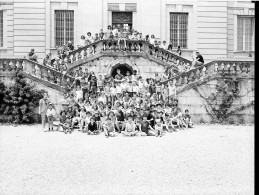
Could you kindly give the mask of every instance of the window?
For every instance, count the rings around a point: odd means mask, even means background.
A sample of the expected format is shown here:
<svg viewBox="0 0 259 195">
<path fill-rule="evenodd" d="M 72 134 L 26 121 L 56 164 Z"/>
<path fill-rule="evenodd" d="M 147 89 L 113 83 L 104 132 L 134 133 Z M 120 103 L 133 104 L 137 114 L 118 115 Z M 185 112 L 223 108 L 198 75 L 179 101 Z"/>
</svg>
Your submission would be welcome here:
<svg viewBox="0 0 259 195">
<path fill-rule="evenodd" d="M 69 41 L 72 41 L 73 44 L 74 40 L 74 11 L 70 10 L 55 10 L 55 30 L 56 46 L 61 46 Z"/>
<path fill-rule="evenodd" d="M 176 48 L 179 46 L 182 48 L 187 48 L 187 37 L 188 19 L 188 13 L 170 13 L 170 41 L 172 41 L 173 47 Z"/>
<path fill-rule="evenodd" d="M 254 17 L 252 17 L 238 16 L 237 21 L 237 50 L 240 51 L 250 51 L 254 50 L 253 38 L 254 34 Z"/>
<path fill-rule="evenodd" d="M 3 47 L 3 10 L 0 10 L 0 47 Z"/>
</svg>

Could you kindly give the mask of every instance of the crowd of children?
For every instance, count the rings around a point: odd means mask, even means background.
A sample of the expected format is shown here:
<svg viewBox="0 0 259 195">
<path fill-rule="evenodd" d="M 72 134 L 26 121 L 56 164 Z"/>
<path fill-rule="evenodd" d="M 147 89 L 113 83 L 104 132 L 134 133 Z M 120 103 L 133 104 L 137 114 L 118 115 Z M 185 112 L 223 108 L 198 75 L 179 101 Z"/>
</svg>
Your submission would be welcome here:
<svg viewBox="0 0 259 195">
<path fill-rule="evenodd" d="M 65 56 L 70 52 L 76 49 L 83 47 L 100 40 L 116 40 L 118 44 L 114 45 L 110 45 L 104 41 L 103 46 L 103 51 L 106 48 L 110 49 L 113 48 L 117 48 L 121 50 L 126 50 L 126 40 L 142 40 L 154 45 L 157 48 L 161 48 L 166 50 L 173 51 L 174 48 L 171 41 L 168 45 L 165 40 L 162 42 L 156 39 L 154 35 L 147 35 L 143 37 L 142 33 L 130 28 L 123 29 L 119 29 L 115 26 L 110 26 L 110 24 L 105 32 L 102 28 L 99 33 L 95 33 L 93 37 L 91 33 L 92 32 L 88 32 L 86 36 L 82 35 L 80 41 L 75 47 L 71 41 L 66 44 L 57 48 L 58 57 L 52 57 L 51 53 L 46 54 L 45 58 L 43 60 L 43 64 L 51 67 L 65 74 L 68 68 L 68 61 L 64 60 Z M 179 67 L 179 72 L 189 71 L 191 65 L 180 65 L 176 58 L 171 63 Z M 173 69 L 169 69 L 165 72 L 168 72 L 168 79 L 177 74 Z M 175 52 L 177 55 L 181 55 L 181 50 L 179 45 Z M 131 45 L 135 48 L 140 51 L 140 45 Z M 156 58 L 160 54 L 156 52 Z"/>
<path fill-rule="evenodd" d="M 106 75 L 104 79 L 101 75 L 97 78 L 93 72 L 89 73 L 87 69 L 84 72 L 81 68 L 76 74 L 76 78 L 73 84 L 69 87 L 61 100 L 62 109 L 59 115 L 59 123 L 56 130 L 66 133 L 72 133 L 76 128 L 83 133 L 92 134 L 98 134 L 103 131 L 106 137 L 111 137 L 121 133 L 125 136 L 147 135 L 150 136 L 162 136 L 167 132 L 172 132 L 178 129 L 182 130 L 193 126 L 188 109 L 183 114 L 178 105 L 178 101 L 176 97 L 176 91 L 173 83 L 166 84 L 162 84 L 162 78 L 157 73 L 155 77 L 144 80 L 135 70 L 132 75 L 128 70 L 125 76 L 120 73 L 120 69 L 117 69 L 117 73 L 114 77 Z M 49 130 L 53 130 L 53 118 L 56 115 L 52 104 L 47 111 L 47 115 L 49 124 Z"/>
</svg>

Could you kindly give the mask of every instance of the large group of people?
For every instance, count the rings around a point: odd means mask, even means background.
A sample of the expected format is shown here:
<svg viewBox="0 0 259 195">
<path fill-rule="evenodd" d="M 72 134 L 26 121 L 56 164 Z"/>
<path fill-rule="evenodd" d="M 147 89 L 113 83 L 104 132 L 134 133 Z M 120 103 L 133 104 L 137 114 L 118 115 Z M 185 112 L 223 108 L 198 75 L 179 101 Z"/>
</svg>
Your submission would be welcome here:
<svg viewBox="0 0 259 195">
<path fill-rule="evenodd" d="M 106 137 L 112 137 L 121 133 L 125 136 L 135 136 L 139 135 L 156 136 L 162 136 L 167 132 L 172 132 L 192 127 L 193 124 L 188 110 L 183 111 L 179 107 L 174 83 L 162 84 L 162 78 L 158 74 L 153 78 L 145 80 L 134 70 L 132 75 L 129 70 L 124 77 L 121 73 L 120 69 L 117 69 L 117 73 L 114 78 L 111 76 L 106 76 L 104 79 L 101 75 L 97 78 L 93 72 L 83 71 L 82 69 L 77 72 L 77 76 L 75 80 L 65 93 L 61 100 L 62 110 L 58 113 L 53 105 L 48 100 L 47 94 L 40 100 L 39 107 L 39 113 L 42 119 L 42 126 L 45 131 L 61 131 L 65 133 L 71 133 L 76 129 L 81 132 L 93 135 L 102 133 L 103 131 Z M 53 123 L 58 119 L 60 120 L 55 129 Z"/>
<path fill-rule="evenodd" d="M 130 28 L 122 29 L 117 29 L 116 25 L 112 26 L 110 24 L 106 30 L 100 29 L 100 33 L 95 33 L 94 36 L 89 31 L 86 36 L 82 34 L 80 41 L 75 47 L 71 41 L 66 44 L 57 48 L 58 55 L 55 57 L 52 56 L 51 53 L 46 54 L 45 58 L 43 60 L 43 64 L 51 67 L 65 74 L 67 73 L 68 65 L 69 62 L 63 59 L 72 51 L 76 49 L 84 47 L 92 43 L 96 42 L 100 40 L 116 40 L 117 44 L 113 45 L 109 44 L 105 42 L 103 44 L 103 50 L 107 49 L 117 48 L 121 50 L 126 49 L 126 40 L 138 40 L 145 41 L 153 45 L 157 48 L 161 48 L 175 53 L 180 56 L 182 52 L 179 45 L 175 51 L 172 43 L 170 40 L 169 44 L 165 41 L 160 41 L 152 34 L 149 38 L 149 35 L 143 36 L 142 33 Z M 193 60 L 193 64 L 179 64 L 175 58 L 171 63 L 176 65 L 178 68 L 178 72 L 169 67 L 166 71 L 170 78 L 177 75 L 204 64 L 203 58 L 199 52 L 196 52 L 196 57 L 192 56 Z M 37 61 L 37 57 L 34 52 L 33 48 L 32 51 L 28 54 L 28 58 L 34 61 Z M 140 45 L 134 45 L 140 52 Z M 159 56 L 159 53 L 155 55 Z"/>
</svg>

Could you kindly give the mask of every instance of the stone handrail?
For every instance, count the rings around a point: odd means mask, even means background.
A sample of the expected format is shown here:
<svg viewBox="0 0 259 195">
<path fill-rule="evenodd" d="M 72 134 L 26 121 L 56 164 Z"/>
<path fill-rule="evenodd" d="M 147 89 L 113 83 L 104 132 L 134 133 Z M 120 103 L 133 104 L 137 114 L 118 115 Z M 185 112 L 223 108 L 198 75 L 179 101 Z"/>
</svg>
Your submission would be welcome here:
<svg viewBox="0 0 259 195">
<path fill-rule="evenodd" d="M 152 57 L 162 61 L 162 62 L 167 64 L 169 67 L 174 66 L 178 71 L 178 67 L 175 65 L 191 65 L 191 61 L 184 58 L 164 49 L 156 47 L 153 45 L 145 41 L 133 40 L 127 40 L 126 43 L 126 48 L 124 48 L 124 43 L 118 44 L 118 40 L 100 40 L 96 42 L 95 42 L 84 47 L 79 48 L 71 52 L 66 56 L 64 60 L 72 64 L 77 62 L 81 59 L 87 58 L 96 55 L 103 53 L 122 52 L 122 51 L 131 52 L 130 54 L 135 55 L 133 54 L 144 52 Z"/>
<path fill-rule="evenodd" d="M 61 87 L 69 83 L 73 82 L 74 78 L 68 75 L 64 75 L 60 72 L 51 67 L 37 63 L 37 62 L 24 58 L 0 58 L 0 72 L 6 73 L 10 73 L 15 71 L 17 70 L 21 70 L 26 74 L 39 79 L 50 82 L 50 83 Z"/>
<path fill-rule="evenodd" d="M 191 83 L 198 81 L 213 75 L 223 76 L 227 78 L 227 77 L 246 78 L 254 78 L 254 60 L 252 59 L 241 59 L 236 58 L 238 59 L 222 59 L 213 61 L 208 63 L 204 65 L 188 71 L 183 73 L 180 75 L 174 77 L 163 82 L 163 84 L 170 82 L 177 88 L 181 87 L 181 88 L 186 86 Z"/>
</svg>

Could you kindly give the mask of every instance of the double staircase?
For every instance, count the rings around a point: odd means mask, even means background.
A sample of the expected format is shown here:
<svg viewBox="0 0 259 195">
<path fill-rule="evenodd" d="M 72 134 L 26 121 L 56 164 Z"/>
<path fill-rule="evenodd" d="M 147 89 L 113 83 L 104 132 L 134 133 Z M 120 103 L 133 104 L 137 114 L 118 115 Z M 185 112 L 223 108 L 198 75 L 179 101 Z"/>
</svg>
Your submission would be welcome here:
<svg viewBox="0 0 259 195">
<path fill-rule="evenodd" d="M 191 61 L 161 48 L 157 48 L 145 41 L 127 41 L 125 49 L 121 49 L 116 45 L 118 41 L 110 40 L 101 40 L 68 53 L 64 59 L 64 62 L 68 63 L 68 73 L 77 67 L 87 63 L 90 63 L 95 60 L 100 60 L 101 57 L 109 56 L 115 58 L 122 56 L 125 57 L 142 57 L 158 64 L 178 71 L 178 65 L 190 65 Z M 249 78 L 254 78 L 254 59 L 240 59 L 221 59 L 210 62 L 199 67 L 185 72 L 166 81 L 164 83 L 172 82 L 175 86 L 178 92 L 193 86 L 194 83 L 204 82 L 209 79 L 223 77 Z M 48 66 L 23 58 L 0 58 L 0 77 L 6 77 L 11 76 L 15 70 L 19 69 L 22 70 L 25 76 L 37 82 L 39 82 L 49 87 L 51 87 L 60 91 L 64 91 L 66 84 L 73 82 L 74 78 L 68 74 L 63 74 L 50 66 Z"/>
</svg>

